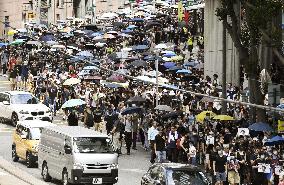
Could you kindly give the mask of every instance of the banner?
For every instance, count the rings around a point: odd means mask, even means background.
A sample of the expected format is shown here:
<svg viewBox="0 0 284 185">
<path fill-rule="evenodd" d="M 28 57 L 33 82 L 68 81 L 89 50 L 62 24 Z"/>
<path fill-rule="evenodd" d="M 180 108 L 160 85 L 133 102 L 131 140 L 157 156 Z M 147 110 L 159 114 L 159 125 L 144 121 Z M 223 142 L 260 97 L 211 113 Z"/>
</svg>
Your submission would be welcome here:
<svg viewBox="0 0 284 185">
<path fill-rule="evenodd" d="M 278 120 L 278 133 L 284 133 L 284 121 L 282 120 Z"/>
<path fill-rule="evenodd" d="M 183 5 L 181 1 L 179 1 L 178 4 L 178 21 L 181 22 L 182 21 L 184 16 L 184 11 L 183 13 L 184 9 L 183 11 Z"/>
</svg>

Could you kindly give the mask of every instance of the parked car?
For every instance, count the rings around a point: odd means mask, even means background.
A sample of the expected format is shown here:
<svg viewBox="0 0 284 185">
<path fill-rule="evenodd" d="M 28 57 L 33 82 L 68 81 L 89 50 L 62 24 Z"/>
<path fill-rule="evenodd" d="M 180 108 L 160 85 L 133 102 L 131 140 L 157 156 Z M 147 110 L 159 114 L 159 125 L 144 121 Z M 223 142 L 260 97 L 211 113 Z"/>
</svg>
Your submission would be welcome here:
<svg viewBox="0 0 284 185">
<path fill-rule="evenodd" d="M 173 163 L 156 163 L 152 165 L 151 165 L 149 169 L 146 174 L 142 177 L 141 184 L 142 185 L 211 185 L 211 181 L 205 174 L 201 169 L 195 166 L 187 164 Z"/>
<path fill-rule="evenodd" d="M 36 97 L 34 97 L 31 93 L 22 91 L 7 91 L 3 92 L 0 92 L 0 116 L 1 122 L 8 121 L 10 121 L 13 126 L 17 126 L 17 121 L 26 120 L 35 120 L 52 121 L 52 115 L 50 109 L 45 105 L 39 102 Z"/>
<path fill-rule="evenodd" d="M 27 167 L 32 167 L 36 165 L 37 161 L 37 156 L 38 146 L 42 128 L 44 127 L 51 126 L 55 126 L 55 125 L 49 122 L 38 120 L 26 120 L 24 121 L 19 121 L 14 132 L 13 133 L 12 155 L 12 159 L 15 163 L 16 162 L 20 159 L 22 159 L 26 161 Z"/>
<path fill-rule="evenodd" d="M 84 127 L 76 126 L 64 126 L 51 127 L 47 127 L 43 129 L 38 151 L 38 161 L 42 176 L 45 181 L 49 181 L 53 178 L 62 180 L 63 184 L 64 185 L 76 183 L 77 184 L 108 184 L 108 185 L 116 183 L 118 179 L 118 155 L 113 146 L 110 138 L 106 135 Z"/>
</svg>

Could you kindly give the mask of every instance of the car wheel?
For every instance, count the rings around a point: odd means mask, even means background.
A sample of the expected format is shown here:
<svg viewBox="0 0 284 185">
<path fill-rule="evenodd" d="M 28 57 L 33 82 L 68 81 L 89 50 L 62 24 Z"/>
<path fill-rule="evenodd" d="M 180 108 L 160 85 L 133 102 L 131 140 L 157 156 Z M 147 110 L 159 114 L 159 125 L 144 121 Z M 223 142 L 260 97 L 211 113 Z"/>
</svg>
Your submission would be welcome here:
<svg viewBox="0 0 284 185">
<path fill-rule="evenodd" d="M 62 175 L 62 184 L 65 185 L 70 185 L 70 183 L 68 181 L 68 172 L 65 170 L 63 170 Z"/>
<path fill-rule="evenodd" d="M 11 122 L 12 126 L 16 127 L 18 119 L 18 117 L 16 113 L 13 113 L 11 118 Z"/>
<path fill-rule="evenodd" d="M 18 162 L 19 158 L 17 155 L 16 150 L 16 146 L 13 145 L 12 148 L 12 159 L 14 162 Z"/>
<path fill-rule="evenodd" d="M 48 172 L 48 168 L 47 163 L 43 163 L 42 168 L 42 175 L 43 179 L 45 182 L 49 182 L 51 179 L 51 178 Z"/>
<path fill-rule="evenodd" d="M 27 167 L 30 168 L 34 166 L 34 163 L 32 159 L 32 155 L 29 151 L 28 153 L 27 151 L 26 158 Z"/>
</svg>

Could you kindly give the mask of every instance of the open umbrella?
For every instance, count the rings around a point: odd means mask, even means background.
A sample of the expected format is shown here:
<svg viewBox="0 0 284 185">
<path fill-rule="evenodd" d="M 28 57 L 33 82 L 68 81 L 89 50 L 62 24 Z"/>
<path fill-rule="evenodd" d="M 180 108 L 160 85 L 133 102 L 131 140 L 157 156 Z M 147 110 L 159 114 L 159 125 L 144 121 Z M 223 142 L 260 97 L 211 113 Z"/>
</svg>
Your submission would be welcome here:
<svg viewBox="0 0 284 185">
<path fill-rule="evenodd" d="M 176 72 L 178 74 L 189 74 L 193 73 L 189 70 L 185 69 L 181 69 Z"/>
<path fill-rule="evenodd" d="M 140 107 L 135 107 L 137 106 L 133 107 L 129 107 L 122 111 L 121 114 L 124 115 L 138 113 L 139 114 L 143 113 L 144 109 Z"/>
<path fill-rule="evenodd" d="M 113 83 L 107 83 L 106 82 L 105 87 L 110 88 L 123 88 L 123 86 L 119 84 Z"/>
<path fill-rule="evenodd" d="M 170 53 L 166 53 L 161 56 L 165 57 L 173 57 L 177 55 L 174 53 L 168 52 Z"/>
<path fill-rule="evenodd" d="M 46 35 L 42 36 L 40 40 L 45 42 L 50 41 L 54 41 L 57 39 L 52 35 Z"/>
<path fill-rule="evenodd" d="M 159 105 L 155 107 L 155 110 L 164 111 L 169 112 L 173 112 L 174 111 L 170 106 L 166 105 Z"/>
<path fill-rule="evenodd" d="M 226 115 L 216 115 L 218 116 L 214 116 L 213 119 L 223 121 L 232 121 L 235 119 L 233 117 Z"/>
<path fill-rule="evenodd" d="M 65 81 L 63 84 L 63 85 L 68 86 L 74 85 L 79 83 L 82 81 L 80 79 L 74 78 L 70 78 L 66 80 Z"/>
<path fill-rule="evenodd" d="M 184 59 L 182 56 L 178 55 L 179 56 L 174 56 L 170 58 L 170 61 L 180 61 Z"/>
<path fill-rule="evenodd" d="M 176 64 L 173 62 L 165 62 L 164 65 L 166 68 L 170 68 L 175 66 Z"/>
<path fill-rule="evenodd" d="M 280 145 L 280 144 L 284 144 L 284 138 L 279 136 L 275 136 L 273 137 L 267 141 L 266 140 L 265 145 L 269 146 Z"/>
<path fill-rule="evenodd" d="M 140 18 L 134 18 L 130 21 L 135 22 L 144 22 L 144 19 Z"/>
<path fill-rule="evenodd" d="M 125 102 L 127 103 L 131 103 L 129 104 L 134 103 L 141 103 L 146 102 L 146 99 L 142 98 L 144 97 L 137 96 L 135 96 L 130 98 Z"/>
<path fill-rule="evenodd" d="M 162 43 L 157 45 L 156 44 L 155 49 L 167 49 L 168 47 L 166 44 Z"/>
<path fill-rule="evenodd" d="M 62 108 L 67 108 L 74 107 L 86 104 L 86 102 L 80 99 L 72 99 L 67 101 L 62 105 L 61 109 Z"/>
<path fill-rule="evenodd" d="M 105 39 L 112 39 L 116 38 L 114 35 L 110 34 L 106 34 L 102 37 Z"/>
<path fill-rule="evenodd" d="M 94 55 L 88 51 L 82 51 L 76 54 L 76 56 L 90 57 L 94 57 Z"/>
<path fill-rule="evenodd" d="M 248 127 L 250 130 L 261 132 L 269 132 L 274 130 L 266 123 L 260 122 L 256 122 L 258 123 L 254 123 Z"/>
<path fill-rule="evenodd" d="M 26 40 L 18 39 L 10 43 L 10 45 L 19 45 L 24 43 L 25 41 Z"/>
<path fill-rule="evenodd" d="M 134 46 L 133 49 L 134 50 L 145 50 L 150 48 L 146 45 L 136 45 L 138 46 Z"/>
<path fill-rule="evenodd" d="M 169 71 L 174 71 L 172 72 L 177 71 L 182 69 L 182 68 L 177 66 L 173 66 L 175 67 L 172 67 L 166 70 Z"/>
<path fill-rule="evenodd" d="M 208 113 L 210 119 L 214 117 L 216 114 L 211 111 L 204 111 L 202 112 L 197 115 L 196 116 L 196 121 L 199 122 L 203 123 L 204 119 Z"/>
<path fill-rule="evenodd" d="M 284 109 L 284 104 L 281 104 L 277 106 L 277 108 Z"/>
<path fill-rule="evenodd" d="M 139 67 L 146 67 L 147 66 L 147 62 L 146 62 L 142 60 L 137 60 L 133 61 L 131 64 L 130 62 L 130 66 Z"/>
</svg>

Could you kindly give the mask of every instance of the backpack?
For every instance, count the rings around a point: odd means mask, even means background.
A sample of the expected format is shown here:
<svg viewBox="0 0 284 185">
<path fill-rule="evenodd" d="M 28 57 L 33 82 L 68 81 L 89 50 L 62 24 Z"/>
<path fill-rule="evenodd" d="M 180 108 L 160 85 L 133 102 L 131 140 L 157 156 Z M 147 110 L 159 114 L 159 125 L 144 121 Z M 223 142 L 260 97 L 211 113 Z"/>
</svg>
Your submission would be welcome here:
<svg viewBox="0 0 284 185">
<path fill-rule="evenodd" d="M 86 122 L 85 124 L 89 127 L 93 127 L 94 125 L 94 117 L 92 113 L 88 113 L 87 111 L 87 115 Z"/>
</svg>

